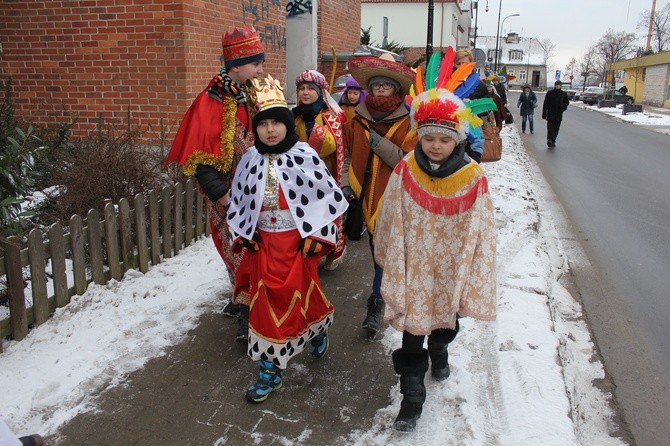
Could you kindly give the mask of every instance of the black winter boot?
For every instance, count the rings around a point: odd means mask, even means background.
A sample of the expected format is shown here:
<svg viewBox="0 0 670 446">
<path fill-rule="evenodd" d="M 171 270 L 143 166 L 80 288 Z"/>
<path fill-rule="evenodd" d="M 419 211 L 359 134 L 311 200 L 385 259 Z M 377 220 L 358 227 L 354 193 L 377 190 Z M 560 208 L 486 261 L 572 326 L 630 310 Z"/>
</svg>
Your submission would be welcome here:
<svg viewBox="0 0 670 446">
<path fill-rule="evenodd" d="M 236 335 L 236 342 L 247 342 L 248 334 L 249 312 L 249 305 L 239 304 L 238 323 L 238 327 Z"/>
<path fill-rule="evenodd" d="M 428 338 L 428 351 L 431 363 L 431 374 L 434 379 L 438 381 L 442 381 L 446 379 L 450 376 L 450 368 L 448 362 L 448 346 L 455 338 L 459 330 L 459 324 L 457 319 L 455 329 L 435 329 Z"/>
<path fill-rule="evenodd" d="M 424 349 L 419 353 L 409 353 L 401 349 L 393 351 L 392 357 L 395 371 L 400 375 L 400 390 L 403 397 L 399 413 L 393 425 L 394 429 L 403 432 L 409 432 L 414 431 L 417 422 L 422 412 L 422 407 L 426 397 L 426 389 L 424 383 L 424 377 L 428 367 L 428 352 Z"/>
<path fill-rule="evenodd" d="M 367 329 L 369 332 L 374 333 L 378 332 L 382 324 L 385 304 L 382 297 L 373 293 L 368 297 L 368 306 L 367 315 L 362 325 L 362 327 Z"/>
</svg>

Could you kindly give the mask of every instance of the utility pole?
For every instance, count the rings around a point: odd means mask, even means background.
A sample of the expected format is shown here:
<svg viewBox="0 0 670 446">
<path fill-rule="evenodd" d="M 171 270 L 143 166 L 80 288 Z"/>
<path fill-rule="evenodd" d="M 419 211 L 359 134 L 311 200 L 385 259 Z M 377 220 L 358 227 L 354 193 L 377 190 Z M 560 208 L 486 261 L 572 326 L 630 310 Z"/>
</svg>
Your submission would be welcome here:
<svg viewBox="0 0 670 446">
<path fill-rule="evenodd" d="M 428 5 L 428 13 L 427 34 L 426 57 L 426 65 L 427 65 L 432 55 L 433 51 L 433 30 L 434 8 L 434 0 L 429 0 Z"/>
<path fill-rule="evenodd" d="M 652 0 L 652 6 L 650 15 L 650 19 L 648 33 L 646 47 L 646 51 L 649 52 L 651 48 L 651 42 L 653 31 L 653 25 L 655 12 L 656 0 Z"/>
</svg>

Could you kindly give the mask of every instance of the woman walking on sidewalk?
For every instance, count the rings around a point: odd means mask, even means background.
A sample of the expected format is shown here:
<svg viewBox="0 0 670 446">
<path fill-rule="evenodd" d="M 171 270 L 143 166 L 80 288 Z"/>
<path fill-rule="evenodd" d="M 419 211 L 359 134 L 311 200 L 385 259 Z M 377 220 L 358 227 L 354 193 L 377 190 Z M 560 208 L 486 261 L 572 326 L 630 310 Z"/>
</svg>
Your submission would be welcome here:
<svg viewBox="0 0 670 446">
<path fill-rule="evenodd" d="M 534 111 L 537 106 L 537 98 L 530 85 L 526 84 L 523 88 L 523 90 L 517 102 L 517 107 L 520 108 L 520 114 L 522 118 L 522 133 L 525 133 L 526 129 L 526 124 L 528 121 L 530 133 L 534 134 Z"/>
</svg>

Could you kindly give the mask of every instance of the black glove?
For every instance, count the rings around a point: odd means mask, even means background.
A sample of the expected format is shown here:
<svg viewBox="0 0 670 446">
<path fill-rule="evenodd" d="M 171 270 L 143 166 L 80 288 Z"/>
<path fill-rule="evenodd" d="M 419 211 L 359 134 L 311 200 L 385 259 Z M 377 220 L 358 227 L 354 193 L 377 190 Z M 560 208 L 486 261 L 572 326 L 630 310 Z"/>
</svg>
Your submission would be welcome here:
<svg viewBox="0 0 670 446">
<path fill-rule="evenodd" d="M 309 255 L 313 255 L 317 254 L 322 251 L 324 245 L 320 242 L 310 237 L 301 240 L 300 247 L 302 253 L 302 257 L 304 258 Z"/>
<path fill-rule="evenodd" d="M 259 251 L 260 247 L 259 245 L 261 241 L 260 235 L 255 231 L 251 239 L 247 239 L 243 238 L 239 239 L 238 243 L 243 247 L 255 252 Z"/>
</svg>

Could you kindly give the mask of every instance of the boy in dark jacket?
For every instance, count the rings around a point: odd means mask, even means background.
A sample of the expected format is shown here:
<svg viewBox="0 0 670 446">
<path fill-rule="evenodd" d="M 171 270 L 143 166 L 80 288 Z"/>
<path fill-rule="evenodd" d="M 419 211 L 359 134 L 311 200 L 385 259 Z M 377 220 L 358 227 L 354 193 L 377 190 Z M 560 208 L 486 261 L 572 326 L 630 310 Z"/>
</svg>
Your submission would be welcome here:
<svg viewBox="0 0 670 446">
<path fill-rule="evenodd" d="M 569 100 L 567 94 L 562 89 L 562 84 L 560 80 L 557 80 L 554 85 L 554 89 L 546 93 L 543 105 L 542 118 L 543 119 L 547 120 L 547 144 L 549 148 L 555 147 L 556 139 L 559 131 L 563 113 L 567 108 L 569 104 Z"/>
</svg>

